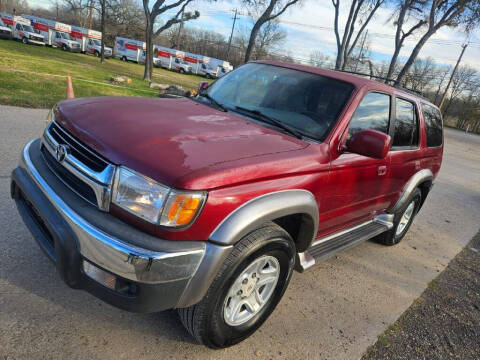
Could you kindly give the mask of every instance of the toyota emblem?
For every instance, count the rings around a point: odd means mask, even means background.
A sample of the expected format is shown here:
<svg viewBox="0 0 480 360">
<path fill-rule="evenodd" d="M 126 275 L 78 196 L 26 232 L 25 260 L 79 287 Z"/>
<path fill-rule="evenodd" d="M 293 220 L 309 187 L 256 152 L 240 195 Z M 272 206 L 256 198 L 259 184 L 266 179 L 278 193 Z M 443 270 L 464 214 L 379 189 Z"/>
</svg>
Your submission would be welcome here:
<svg viewBox="0 0 480 360">
<path fill-rule="evenodd" d="M 61 144 L 56 147 L 56 149 L 55 153 L 57 161 L 61 162 L 60 163 L 64 161 L 66 156 L 68 152 L 68 147 L 65 145 Z"/>
</svg>

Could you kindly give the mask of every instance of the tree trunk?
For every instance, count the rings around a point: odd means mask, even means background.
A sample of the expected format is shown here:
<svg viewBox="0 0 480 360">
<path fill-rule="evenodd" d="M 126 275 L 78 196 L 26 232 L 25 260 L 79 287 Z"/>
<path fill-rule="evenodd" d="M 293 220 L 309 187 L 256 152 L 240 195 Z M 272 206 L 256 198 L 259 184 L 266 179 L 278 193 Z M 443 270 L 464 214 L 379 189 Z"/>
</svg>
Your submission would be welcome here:
<svg viewBox="0 0 480 360">
<path fill-rule="evenodd" d="M 146 22 L 147 22 L 146 27 L 146 56 L 145 63 L 144 80 L 150 82 L 152 81 L 153 65 L 153 52 L 152 54 L 153 47 L 152 43 L 153 29 L 153 23 L 149 17 L 147 17 Z"/>
<path fill-rule="evenodd" d="M 404 80 L 414 62 L 418 56 L 421 50 L 425 44 L 429 39 L 435 32 L 436 31 L 428 31 L 419 41 L 413 50 L 410 56 L 400 72 L 396 80 L 396 84 L 401 84 Z"/>
<path fill-rule="evenodd" d="M 401 49 L 401 46 L 397 47 L 396 47 L 391 59 L 391 60 L 386 77 L 387 79 L 391 79 L 393 76 L 395 68 L 396 63 Z M 388 81 L 385 82 L 388 83 Z"/>
<path fill-rule="evenodd" d="M 104 50 L 105 46 L 105 29 L 106 3 L 105 5 L 106 0 L 102 0 L 101 3 L 101 30 L 102 34 L 101 47 L 101 57 L 100 62 L 104 64 L 105 58 Z"/>
<path fill-rule="evenodd" d="M 246 63 L 250 60 L 251 54 L 255 45 L 256 38 L 263 23 L 260 22 L 262 18 L 260 18 L 254 25 L 251 32 L 248 45 L 245 54 L 244 62 Z"/>
</svg>

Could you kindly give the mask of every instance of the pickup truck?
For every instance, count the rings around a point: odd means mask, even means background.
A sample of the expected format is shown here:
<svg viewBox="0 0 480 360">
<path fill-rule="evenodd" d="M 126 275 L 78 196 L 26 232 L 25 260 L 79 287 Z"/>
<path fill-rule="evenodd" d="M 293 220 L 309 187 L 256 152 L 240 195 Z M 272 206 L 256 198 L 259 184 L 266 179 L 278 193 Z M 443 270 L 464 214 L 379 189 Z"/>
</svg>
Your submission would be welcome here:
<svg viewBox="0 0 480 360">
<path fill-rule="evenodd" d="M 211 348 L 224 348 L 235 344 L 252 335 L 275 309 L 290 282 L 293 270 L 303 272 L 335 253 L 372 238 L 385 245 L 395 245 L 402 240 L 426 199 L 441 166 L 443 150 L 443 128 L 440 110 L 426 100 L 401 89 L 341 72 L 294 64 L 268 61 L 248 63 L 227 74 L 212 84 L 202 83 L 195 98 L 164 99 L 150 98 L 79 98 L 60 102 L 50 111 L 44 135 L 27 143 L 11 179 L 11 194 L 25 223 L 44 252 L 55 264 L 59 274 L 70 287 L 85 290 L 108 303 L 128 311 L 149 312 L 177 309 L 182 322 L 195 339 Z"/>
</svg>

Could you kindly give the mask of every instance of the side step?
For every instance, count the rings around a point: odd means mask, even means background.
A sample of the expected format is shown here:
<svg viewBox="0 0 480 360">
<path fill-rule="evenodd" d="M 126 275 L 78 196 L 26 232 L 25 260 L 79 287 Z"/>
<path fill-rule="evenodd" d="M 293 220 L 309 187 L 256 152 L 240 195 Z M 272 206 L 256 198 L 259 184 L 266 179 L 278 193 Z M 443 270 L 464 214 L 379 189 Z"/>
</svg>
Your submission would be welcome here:
<svg viewBox="0 0 480 360">
<path fill-rule="evenodd" d="M 312 243 L 311 247 L 304 252 L 297 255 L 296 269 L 302 273 L 317 263 L 340 251 L 372 238 L 386 231 L 390 230 L 393 226 L 393 215 L 383 214 L 372 220 L 317 240 Z"/>
</svg>

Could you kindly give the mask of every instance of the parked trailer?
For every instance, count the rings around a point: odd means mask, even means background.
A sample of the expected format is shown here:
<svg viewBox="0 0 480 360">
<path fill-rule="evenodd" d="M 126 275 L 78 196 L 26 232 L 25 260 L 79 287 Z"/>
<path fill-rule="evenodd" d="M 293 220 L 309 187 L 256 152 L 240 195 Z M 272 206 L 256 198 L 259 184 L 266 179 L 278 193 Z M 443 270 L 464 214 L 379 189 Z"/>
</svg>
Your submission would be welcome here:
<svg viewBox="0 0 480 360">
<path fill-rule="evenodd" d="M 81 52 L 81 45 L 71 37 L 72 28 L 70 25 L 51 20 L 38 17 L 31 15 L 25 15 L 21 15 L 30 20 L 34 29 L 40 33 L 45 39 L 46 46 L 47 45 L 60 48 L 65 51 L 77 52 Z"/>
<path fill-rule="evenodd" d="M 119 37 L 115 37 L 115 57 L 120 59 L 124 61 L 133 61 L 139 63 L 145 63 L 146 55 L 146 44 L 140 41 Z"/>
<path fill-rule="evenodd" d="M 30 20 L 26 18 L 19 16 L 12 16 L 13 29 L 12 27 L 13 34 L 12 35 L 14 39 L 19 40 L 26 44 L 45 45 L 45 41 L 44 37 L 40 34 L 36 33 L 34 29 L 32 28 Z M 3 20 L 3 14 L 2 15 L 2 22 Z"/>
<path fill-rule="evenodd" d="M 72 30 L 71 35 L 75 40 L 81 44 L 81 51 L 87 54 L 91 54 L 97 57 L 101 56 L 101 42 L 102 36 L 101 32 L 85 28 L 72 26 Z M 113 56 L 113 51 L 111 47 L 104 46 L 104 51 L 105 57 L 110 58 Z"/>
</svg>

